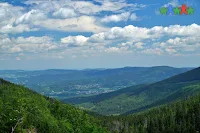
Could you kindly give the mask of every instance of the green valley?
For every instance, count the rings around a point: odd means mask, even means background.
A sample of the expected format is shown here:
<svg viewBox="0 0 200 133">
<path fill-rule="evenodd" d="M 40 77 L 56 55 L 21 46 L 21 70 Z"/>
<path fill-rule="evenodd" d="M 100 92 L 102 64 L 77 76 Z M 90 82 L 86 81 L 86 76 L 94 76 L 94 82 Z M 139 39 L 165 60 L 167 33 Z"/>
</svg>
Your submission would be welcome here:
<svg viewBox="0 0 200 133">
<path fill-rule="evenodd" d="M 41 70 L 35 71 L 13 70 L 0 70 L 0 77 L 17 84 L 21 84 L 32 89 L 37 92 L 45 95 L 59 99 L 70 98 L 68 97 L 85 96 L 92 95 L 110 92 L 118 90 L 118 89 L 134 85 L 142 84 L 147 83 L 151 83 L 165 79 L 170 77 L 187 71 L 192 68 L 176 68 L 164 66 L 158 66 L 156 67 L 128 67 L 112 69 L 96 69 L 74 70 L 61 70 L 57 69 Z"/>
<path fill-rule="evenodd" d="M 200 72 L 200 67 L 192 70 L 172 77 L 165 80 L 150 84 L 143 84 L 127 88 L 112 92 L 89 97 L 81 97 L 74 99 L 67 99 L 66 102 L 72 102 L 85 108 L 91 108 L 88 110 L 81 110 L 71 105 L 60 102 L 57 100 L 37 93 L 23 86 L 13 84 L 0 78 L 0 132 L 5 133 L 9 132 L 24 133 L 28 132 L 31 133 L 89 133 L 162 133 L 196 133 L 200 131 Z"/>
<path fill-rule="evenodd" d="M 118 90 L 118 91 L 87 97 L 81 97 L 65 99 L 64 102 L 69 103 L 75 104 L 78 107 L 105 115 L 111 115 L 128 114 L 138 112 L 152 107 L 171 102 L 178 99 L 183 99 L 184 97 L 193 95 L 199 92 L 200 92 L 200 67 L 195 69 L 187 72 L 167 79 L 162 81 L 147 85 L 142 85 L 134 86 Z"/>
<path fill-rule="evenodd" d="M 0 132 L 3 133 L 11 132 L 22 133 L 38 133 L 36 132 L 45 133 L 110 133 L 177 133 L 196 133 L 200 131 L 200 93 L 190 96 L 184 97 L 184 100 L 179 100 L 175 102 L 169 104 L 156 107 L 143 111 L 129 115 L 123 116 L 104 116 L 94 113 L 95 112 L 82 111 L 70 105 L 61 103 L 54 99 L 40 95 L 25 87 L 13 84 L 4 80 L 0 79 Z M 192 85 L 188 87 L 185 87 L 185 93 L 188 90 L 194 90 L 194 91 L 199 89 L 199 85 Z"/>
<path fill-rule="evenodd" d="M 200 0 L 166 0 L 162 1 L 158 0 L 0 0 L 0 133 L 200 133 L 200 19 L 199 14 L 200 10 Z"/>
</svg>

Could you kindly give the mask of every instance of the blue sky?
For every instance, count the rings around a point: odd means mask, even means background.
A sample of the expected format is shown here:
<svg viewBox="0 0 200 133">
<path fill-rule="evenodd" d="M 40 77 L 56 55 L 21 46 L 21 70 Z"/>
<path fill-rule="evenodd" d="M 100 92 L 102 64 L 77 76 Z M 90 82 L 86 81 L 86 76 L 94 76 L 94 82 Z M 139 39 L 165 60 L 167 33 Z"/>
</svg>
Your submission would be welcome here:
<svg viewBox="0 0 200 133">
<path fill-rule="evenodd" d="M 200 63 L 199 59 L 200 55 L 200 1 L 196 0 L 153 0 L 149 1 L 145 0 L 90 0 L 86 1 L 64 0 L 54 1 L 56 0 L 15 0 L 13 1 L 1 0 L 0 5 L 0 69 L 49 69 L 53 68 L 64 69 L 104 68 L 112 68 L 130 66 L 152 66 L 165 65 L 177 67 L 197 67 Z M 186 4 L 189 7 L 193 7 L 195 11 L 193 15 L 161 15 L 158 10 L 162 7 L 168 7 L 169 4 L 175 7 L 181 7 L 182 4 Z"/>
</svg>

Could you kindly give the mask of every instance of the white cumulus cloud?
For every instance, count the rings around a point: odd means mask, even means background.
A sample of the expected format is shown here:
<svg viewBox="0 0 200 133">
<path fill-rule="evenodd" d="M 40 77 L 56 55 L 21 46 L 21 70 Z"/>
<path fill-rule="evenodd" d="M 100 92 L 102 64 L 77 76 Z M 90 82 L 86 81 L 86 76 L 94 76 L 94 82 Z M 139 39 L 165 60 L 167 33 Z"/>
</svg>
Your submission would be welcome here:
<svg viewBox="0 0 200 133">
<path fill-rule="evenodd" d="M 77 15 L 73 9 L 67 8 L 60 8 L 59 10 L 53 13 L 53 16 L 60 18 L 67 18 L 76 17 Z"/>
<path fill-rule="evenodd" d="M 126 13 L 123 13 L 115 15 L 105 16 L 105 17 L 101 19 L 101 22 L 107 23 L 111 22 L 115 22 L 126 21 L 129 19 L 130 13 L 128 12 L 124 12 Z"/>
<path fill-rule="evenodd" d="M 80 46 L 87 45 L 87 42 L 88 38 L 81 35 L 77 36 L 69 36 L 65 38 L 63 38 L 61 39 L 61 43 L 66 44 L 68 46 Z"/>
<path fill-rule="evenodd" d="M 28 12 L 19 17 L 16 21 L 15 24 L 26 23 L 34 21 L 43 20 L 47 17 L 45 14 L 38 10 L 32 10 Z"/>
<path fill-rule="evenodd" d="M 130 20 L 135 21 L 139 19 L 136 14 L 137 13 L 132 13 L 130 17 Z"/>
<path fill-rule="evenodd" d="M 8 24 L 2 27 L 0 27 L 0 33 L 6 33 L 4 34 L 15 33 L 19 33 L 31 31 L 38 30 L 36 29 L 32 29 L 28 26 L 30 25 L 23 24 L 15 26 L 11 25 L 12 24 Z"/>
</svg>

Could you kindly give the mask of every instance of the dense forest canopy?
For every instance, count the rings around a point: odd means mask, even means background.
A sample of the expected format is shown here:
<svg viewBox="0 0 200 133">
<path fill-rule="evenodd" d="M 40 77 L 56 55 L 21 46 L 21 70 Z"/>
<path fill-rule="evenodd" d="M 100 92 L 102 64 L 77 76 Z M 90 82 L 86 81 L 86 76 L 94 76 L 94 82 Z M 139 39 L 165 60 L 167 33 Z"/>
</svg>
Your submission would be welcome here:
<svg viewBox="0 0 200 133">
<path fill-rule="evenodd" d="M 181 101 L 178 101 L 174 103 L 168 105 L 164 105 L 154 108 L 150 109 L 146 111 L 127 116 L 98 116 L 98 117 L 101 121 L 102 126 L 107 127 L 111 132 L 118 133 L 199 133 L 200 131 L 200 93 L 196 96 L 187 98 Z"/>
<path fill-rule="evenodd" d="M 70 105 L 60 103 L 59 101 L 46 97 L 45 97 L 22 86 L 16 85 L 0 79 L 0 132 L 3 133 L 11 132 L 13 128 L 14 132 L 27 132 L 32 131 L 30 132 L 49 133 L 65 133 L 69 132 L 73 133 L 77 132 L 78 133 L 102 133 L 106 132 L 105 130 L 96 124 L 97 122 L 94 117 L 88 115 L 84 112 Z"/>
</svg>

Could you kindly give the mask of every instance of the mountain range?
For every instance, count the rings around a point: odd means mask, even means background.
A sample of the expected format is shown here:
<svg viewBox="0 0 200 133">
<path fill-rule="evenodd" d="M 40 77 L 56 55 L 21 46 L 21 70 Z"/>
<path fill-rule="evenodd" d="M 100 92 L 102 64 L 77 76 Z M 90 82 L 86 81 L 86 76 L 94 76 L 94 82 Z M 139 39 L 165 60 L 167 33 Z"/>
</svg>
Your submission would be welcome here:
<svg viewBox="0 0 200 133">
<path fill-rule="evenodd" d="M 158 66 L 156 67 L 130 67 L 111 69 L 96 69 L 74 70 L 62 70 L 57 69 L 43 70 L 32 71 L 14 70 L 0 70 L 0 77 L 1 77 L 11 82 L 22 85 L 28 87 L 37 92 L 54 98 L 63 99 L 71 97 L 79 96 L 83 96 L 94 95 L 113 91 L 130 86 L 141 84 L 147 84 L 163 80 L 170 77 L 187 71 L 193 68 L 176 68 L 164 66 Z"/>
</svg>

